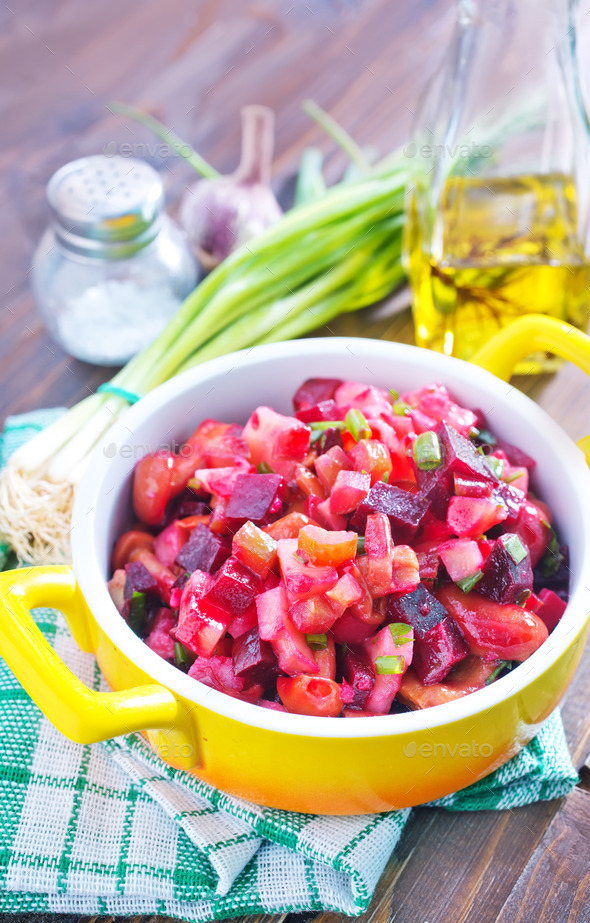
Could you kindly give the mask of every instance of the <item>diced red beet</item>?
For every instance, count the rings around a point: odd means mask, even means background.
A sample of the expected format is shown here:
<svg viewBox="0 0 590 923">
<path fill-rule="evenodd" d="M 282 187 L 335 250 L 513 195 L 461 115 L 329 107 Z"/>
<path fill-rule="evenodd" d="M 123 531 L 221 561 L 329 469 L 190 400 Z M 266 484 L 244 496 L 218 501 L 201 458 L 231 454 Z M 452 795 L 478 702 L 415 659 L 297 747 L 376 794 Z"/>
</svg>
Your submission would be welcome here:
<svg viewBox="0 0 590 923">
<path fill-rule="evenodd" d="M 182 527 L 179 527 L 178 520 L 174 520 L 156 536 L 154 544 L 154 552 L 157 558 L 167 567 L 172 568 L 178 555 L 186 543 L 188 535 Z"/>
<path fill-rule="evenodd" d="M 352 574 L 346 573 L 338 579 L 337 583 L 329 590 L 325 594 L 337 613 L 339 618 L 351 605 L 361 600 L 364 594 L 364 590 Z"/>
<path fill-rule="evenodd" d="M 277 702 L 263 699 L 258 701 L 257 705 L 266 709 L 278 711 L 286 713 L 289 711 L 282 704 Z"/>
<path fill-rule="evenodd" d="M 510 542 L 512 536 L 519 538 L 513 533 L 504 533 L 495 543 L 482 568 L 483 576 L 477 583 L 476 588 L 480 594 L 499 603 L 519 603 L 525 591 L 533 589 L 533 576 L 530 555 L 527 550 L 525 557 L 518 563 L 514 561 L 505 544 Z M 519 540 L 519 546 L 526 548 Z"/>
<path fill-rule="evenodd" d="M 527 496 L 529 489 L 529 473 L 527 468 L 523 466 L 518 467 L 507 465 L 503 473 L 504 480 L 513 488 L 520 490 Z"/>
<path fill-rule="evenodd" d="M 190 573 L 196 570 L 210 573 L 216 571 L 228 557 L 230 553 L 230 545 L 228 540 L 221 536 L 213 534 L 204 524 L 200 523 L 195 527 L 188 541 L 178 555 L 176 561 L 186 571 Z"/>
<path fill-rule="evenodd" d="M 552 632 L 561 619 L 567 607 L 567 603 L 553 591 L 544 587 L 539 593 L 539 598 L 541 605 L 539 609 L 535 610 L 538 615 L 544 622 L 549 632 Z"/>
<path fill-rule="evenodd" d="M 362 646 L 347 645 L 341 650 L 340 661 L 340 667 L 343 678 L 342 691 L 342 698 L 346 705 L 363 709 L 370 693 L 375 683 L 375 674 L 372 666 Z"/>
<path fill-rule="evenodd" d="M 441 473 L 447 473 L 458 474 L 468 478 L 490 481 L 496 483 L 498 479 L 486 462 L 483 456 L 479 454 L 471 442 L 446 422 L 441 422 L 435 431 L 441 444 L 443 459 L 442 467 L 437 470 Z"/>
<path fill-rule="evenodd" d="M 367 472 L 370 476 L 372 484 L 382 480 L 389 475 L 392 469 L 392 463 L 390 454 L 386 446 L 376 438 L 362 439 L 348 452 L 356 471 Z"/>
<path fill-rule="evenodd" d="M 414 545 L 414 549 L 417 557 L 419 569 L 420 581 L 433 581 L 437 579 L 440 562 L 437 549 L 439 543 L 436 541 L 429 541 Z"/>
<path fill-rule="evenodd" d="M 243 430 L 243 436 L 249 446 L 252 465 L 257 465 L 263 462 L 268 464 L 276 471 L 287 476 L 286 472 L 289 467 L 285 462 L 302 462 L 309 450 L 310 428 L 295 418 L 283 415 L 266 406 L 260 406 L 252 413 Z"/>
<path fill-rule="evenodd" d="M 184 584 L 181 590 L 181 597 L 179 603 L 179 624 L 181 624 L 189 615 L 196 601 L 202 598 L 211 587 L 214 581 L 212 575 L 196 569 L 189 577 Z"/>
<path fill-rule="evenodd" d="M 445 420 L 459 432 L 466 435 L 477 422 L 477 417 L 475 412 L 459 405 L 454 401 L 445 387 L 438 384 L 430 386 L 425 386 L 413 392 L 406 392 L 401 395 L 401 400 L 412 406 L 416 406 L 436 422 Z"/>
<path fill-rule="evenodd" d="M 322 401 L 315 405 L 303 408 L 297 411 L 295 415 L 297 419 L 306 424 L 314 422 L 324 422 L 337 421 L 342 419 L 342 413 L 333 400 L 328 400 Z"/>
<path fill-rule="evenodd" d="M 228 627 L 228 631 L 232 638 L 237 638 L 248 631 L 252 628 L 258 626 L 257 610 L 254 602 L 244 612 L 234 616 Z"/>
<path fill-rule="evenodd" d="M 424 520 L 420 530 L 420 543 L 433 542 L 441 543 L 455 536 L 446 521 L 442 521 L 428 513 Z"/>
<path fill-rule="evenodd" d="M 551 537 L 551 531 L 543 514 L 537 505 L 527 500 L 522 506 L 515 521 L 509 519 L 511 531 L 519 535 L 524 544 L 528 547 L 531 558 L 531 564 L 534 569 L 545 553 Z"/>
<path fill-rule="evenodd" d="M 368 560 L 367 555 L 358 555 L 355 561 L 349 562 L 340 568 L 341 574 L 350 574 L 359 585 L 362 591 L 362 595 L 360 599 L 351 604 L 349 611 L 354 618 L 373 626 L 384 620 L 384 616 L 375 611 L 372 594 L 368 582 Z"/>
<path fill-rule="evenodd" d="M 353 407 L 362 411 L 367 418 L 371 416 L 379 418 L 382 413 L 391 414 L 392 408 L 390 394 L 384 389 L 352 381 L 344 381 L 334 393 L 334 399 L 338 406 L 346 410 Z"/>
<path fill-rule="evenodd" d="M 164 659 L 172 661 L 175 653 L 174 640 L 170 633 L 176 626 L 177 618 L 174 612 L 166 607 L 162 607 L 158 611 L 154 622 L 150 632 L 145 639 L 145 643 L 156 653 Z"/>
<path fill-rule="evenodd" d="M 248 447 L 242 436 L 242 427 L 237 424 L 220 422 L 212 419 L 207 419 L 200 424 L 187 442 L 188 445 L 193 446 L 202 457 L 205 467 L 224 467 L 234 464 L 237 458 L 246 458 L 249 453 Z M 199 465 L 195 464 L 195 468 Z"/>
<path fill-rule="evenodd" d="M 361 643 L 370 637 L 375 632 L 375 626 L 359 619 L 353 614 L 352 608 L 346 610 L 342 616 L 337 621 L 333 627 L 332 632 L 335 641 L 339 644 L 357 644 Z"/>
<path fill-rule="evenodd" d="M 465 477 L 457 474 L 453 474 L 454 486 L 454 491 L 457 496 L 476 497 L 480 497 L 491 498 L 493 491 L 493 483 Z"/>
<path fill-rule="evenodd" d="M 282 502 L 286 487 L 284 477 L 273 473 L 257 474 L 241 474 L 237 479 L 225 511 L 225 518 L 233 532 L 241 527 L 246 521 L 250 521 L 257 525 L 263 525 L 268 523 L 272 517 L 277 517 L 282 509 Z"/>
<path fill-rule="evenodd" d="M 477 537 L 483 534 L 506 518 L 506 512 L 503 506 L 498 504 L 492 499 L 473 497 L 455 497 L 450 498 L 447 516 L 447 524 L 454 534 L 462 538 L 467 537 Z"/>
<path fill-rule="evenodd" d="M 175 574 L 158 560 L 154 553 L 144 548 L 137 548 L 130 553 L 130 563 L 140 562 L 146 568 L 157 583 L 157 592 L 166 604 L 170 604 L 170 593 L 176 579 Z"/>
<path fill-rule="evenodd" d="M 350 513 L 356 510 L 360 503 L 366 498 L 371 486 L 371 479 L 370 474 L 354 470 L 340 470 L 337 475 L 330 492 L 329 507 L 332 513 L 341 515 Z"/>
<path fill-rule="evenodd" d="M 395 542 L 407 542 L 414 537 L 429 508 L 429 501 L 424 499 L 397 486 L 379 482 L 372 486 L 367 496 L 359 505 L 351 520 L 351 526 L 364 533 L 367 517 L 372 513 L 383 513 L 388 516 L 391 526 L 392 535 Z"/>
<path fill-rule="evenodd" d="M 199 515 L 208 515 L 210 512 L 210 508 L 205 502 L 195 499 L 195 495 L 192 490 L 188 490 L 180 496 L 180 502 L 176 514 L 178 519 Z"/>
<path fill-rule="evenodd" d="M 257 626 L 241 635 L 233 642 L 232 651 L 232 656 L 234 673 L 250 683 L 259 683 L 264 688 L 268 688 L 274 681 L 279 671 L 277 658 L 270 643 L 261 639 Z"/>
<path fill-rule="evenodd" d="M 245 469 L 241 467 L 230 467 L 203 469 L 195 469 L 194 476 L 197 482 L 198 480 L 199 489 L 208 494 L 212 494 L 221 496 L 225 498 L 229 498 L 233 491 L 237 480 L 244 472 L 253 470 L 248 464 Z"/>
<path fill-rule="evenodd" d="M 426 686 L 443 680 L 455 664 L 464 659 L 469 653 L 469 648 L 457 624 L 450 617 L 445 617 L 430 629 L 426 633 L 422 638 L 415 638 L 414 649 L 413 666 L 421 682 Z"/>
<path fill-rule="evenodd" d="M 245 566 L 261 578 L 265 578 L 276 564 L 277 554 L 277 548 L 276 541 L 252 522 L 248 520 L 235 534 L 232 541 L 232 554 Z"/>
<path fill-rule="evenodd" d="M 338 571 L 333 566 L 315 566 L 307 563 L 301 559 L 297 552 L 298 544 L 297 539 L 281 539 L 278 543 L 278 555 L 283 579 L 287 590 L 293 599 L 304 599 L 325 592 L 333 586 L 338 580 Z"/>
<path fill-rule="evenodd" d="M 296 627 L 305 634 L 323 634 L 331 628 L 338 618 L 338 614 L 325 595 L 321 594 L 308 599 L 297 600 L 290 605 L 288 611 L 288 616 Z"/>
<path fill-rule="evenodd" d="M 369 582 L 374 597 L 386 594 L 391 583 L 393 563 L 393 544 L 389 519 L 385 514 L 381 513 L 368 514 L 365 531 L 365 549 L 368 559 L 368 574 Z M 379 591 L 383 588 L 383 593 Z"/>
<path fill-rule="evenodd" d="M 314 658 L 318 667 L 318 675 L 334 680 L 336 679 L 336 652 L 335 645 L 332 633 L 329 630 L 326 634 L 326 646 L 318 650 L 313 650 Z"/>
<path fill-rule="evenodd" d="M 352 463 L 344 450 L 341 446 L 334 446 L 316 458 L 315 467 L 317 476 L 324 489 L 329 493 L 333 486 L 339 472 L 343 470 L 352 470 Z"/>
<path fill-rule="evenodd" d="M 342 383 L 341 379 L 329 378 L 312 378 L 305 381 L 297 390 L 293 398 L 294 410 L 299 411 L 307 407 L 313 406 L 332 399 L 337 389 Z"/>
<path fill-rule="evenodd" d="M 400 643 L 400 639 L 394 640 L 390 626 L 386 625 L 364 644 L 364 648 L 375 670 L 375 682 L 366 702 L 366 710 L 381 714 L 387 714 L 400 687 L 403 674 L 412 662 L 414 642 L 413 630 L 409 630 L 405 643 Z M 401 671 L 397 673 L 380 672 L 378 658 L 391 656 L 401 658 Z"/>
<path fill-rule="evenodd" d="M 413 592 L 406 594 L 398 599 L 389 598 L 387 605 L 387 610 L 390 620 L 404 622 L 413 628 L 416 638 L 424 638 L 428 631 L 448 616 L 447 610 L 433 595 L 429 593 L 423 585 L 419 584 Z"/>
<path fill-rule="evenodd" d="M 305 634 L 298 630 L 287 616 L 283 622 L 283 626 L 277 637 L 271 643 L 278 660 L 280 670 L 290 676 L 294 676 L 300 673 L 307 674 L 314 674 L 319 673 L 319 668 L 312 651 L 306 641 Z"/>
<path fill-rule="evenodd" d="M 447 514 L 449 500 L 453 492 L 453 484 L 450 475 L 439 473 L 439 469 L 424 471 L 416 468 L 415 473 L 420 495 L 420 496 L 429 501 L 430 505 L 429 509 L 432 514 L 440 519 L 445 519 Z"/>
<path fill-rule="evenodd" d="M 317 503 L 316 514 L 321 525 L 330 530 L 335 531 L 344 531 L 347 527 L 347 521 L 344 516 L 332 510 L 331 505 L 331 497 Z"/>
<path fill-rule="evenodd" d="M 331 449 L 335 447 L 343 448 L 343 441 L 340 429 L 333 428 L 331 427 L 323 432 L 317 441 L 315 442 L 313 447 L 319 457 Z"/>
<path fill-rule="evenodd" d="M 233 616 L 245 612 L 254 601 L 262 586 L 261 580 L 232 556 L 224 562 L 215 575 L 214 583 L 205 595 L 204 599 Z"/>
<path fill-rule="evenodd" d="M 449 575 L 455 583 L 476 573 L 482 566 L 484 562 L 483 555 L 477 542 L 470 539 L 454 539 L 444 543 L 438 549 L 439 555 Z"/>
<path fill-rule="evenodd" d="M 501 480 L 493 489 L 492 499 L 496 502 L 502 505 L 507 512 L 506 523 L 511 526 L 517 519 L 522 509 L 527 503 L 527 497 L 521 490 Z"/>
<path fill-rule="evenodd" d="M 209 518 L 208 527 L 211 532 L 217 535 L 227 535 L 233 532 L 225 516 L 225 512 L 229 501 L 228 498 L 217 496 L 211 500 L 212 512 Z"/>
<path fill-rule="evenodd" d="M 116 607 L 121 614 L 123 614 L 125 609 L 125 597 L 124 593 L 125 589 L 126 577 L 125 572 L 123 568 L 117 568 L 107 584 L 110 595 Z"/>
<path fill-rule="evenodd" d="M 524 467 L 532 471 L 536 465 L 536 461 L 529 455 L 521 449 L 501 439 L 497 439 L 497 445 L 505 454 L 511 466 L 520 467 Z"/>
<path fill-rule="evenodd" d="M 202 595 L 203 587 L 208 586 L 204 578 L 212 579 L 207 575 L 196 572 L 199 576 L 197 582 L 192 579 L 196 574 L 191 575 L 191 579 L 184 588 L 181 599 L 179 613 L 179 621 L 175 633 L 176 639 L 195 654 L 207 657 L 212 655 L 219 641 L 227 630 L 231 617 L 229 613 L 207 602 Z"/>
<path fill-rule="evenodd" d="M 250 685 L 245 679 L 234 674 L 232 657 L 228 656 L 218 656 L 204 657 L 198 656 L 188 672 L 189 676 L 217 690 L 239 699 L 252 703 L 257 703 L 263 691 L 262 687 L 258 684 Z"/>
<path fill-rule="evenodd" d="M 277 587 L 266 590 L 255 598 L 259 629 L 261 638 L 265 640 L 275 640 L 282 628 L 284 620 L 287 614 L 289 604 L 287 594 L 283 585 L 279 583 Z"/>
<path fill-rule="evenodd" d="M 156 579 L 141 561 L 135 561 L 125 565 L 125 576 L 124 599 L 128 600 L 132 597 L 134 592 L 151 593 L 157 594 L 159 591 L 159 585 Z"/>
</svg>

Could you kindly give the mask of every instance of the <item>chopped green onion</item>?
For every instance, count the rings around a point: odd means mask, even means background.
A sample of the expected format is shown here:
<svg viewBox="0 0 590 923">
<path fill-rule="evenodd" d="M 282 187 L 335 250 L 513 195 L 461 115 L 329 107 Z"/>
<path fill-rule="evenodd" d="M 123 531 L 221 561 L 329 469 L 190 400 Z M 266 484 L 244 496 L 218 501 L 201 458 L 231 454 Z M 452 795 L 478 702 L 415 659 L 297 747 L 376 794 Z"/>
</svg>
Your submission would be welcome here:
<svg viewBox="0 0 590 923">
<path fill-rule="evenodd" d="M 146 597 L 145 593 L 138 591 L 133 591 L 129 606 L 128 624 L 136 634 L 139 634 L 143 626 L 145 618 L 145 609 Z"/>
<path fill-rule="evenodd" d="M 389 480 L 389 478 L 390 472 L 388 471 L 384 473 L 382 480 L 382 482 L 387 484 Z"/>
<path fill-rule="evenodd" d="M 504 482 L 509 484 L 517 480 L 522 476 L 520 472 L 515 472 L 504 478 L 503 477 Z"/>
<path fill-rule="evenodd" d="M 390 630 L 395 646 L 402 646 L 412 640 L 411 634 L 412 630 L 411 626 L 406 623 L 391 623 L 389 626 Z"/>
<path fill-rule="evenodd" d="M 473 588 L 483 576 L 483 573 L 480 569 L 473 574 L 457 581 L 456 580 L 456 585 L 465 593 L 470 592 Z"/>
<path fill-rule="evenodd" d="M 404 657 L 400 655 L 386 655 L 377 657 L 375 661 L 375 670 L 377 675 L 387 675 L 400 674 L 404 672 Z"/>
<path fill-rule="evenodd" d="M 501 661 L 498 666 L 490 675 L 485 681 L 484 685 L 488 686 L 494 682 L 498 677 L 501 672 L 506 669 L 510 671 L 513 667 L 512 661 Z"/>
<path fill-rule="evenodd" d="M 515 533 L 509 533 L 501 536 L 500 540 L 503 546 L 508 553 L 515 565 L 520 564 L 526 557 L 529 549 L 525 548 L 519 536 Z"/>
<path fill-rule="evenodd" d="M 361 535 L 357 536 L 357 554 L 364 554 L 365 552 L 365 537 Z"/>
<path fill-rule="evenodd" d="M 315 421 L 308 424 L 312 431 L 318 431 L 322 432 L 331 429 L 338 429 L 340 430 L 345 428 L 345 422 L 338 420 L 334 421 Z"/>
<path fill-rule="evenodd" d="M 546 547 L 546 551 L 540 561 L 539 566 L 543 577 L 547 578 L 552 576 L 558 572 L 565 559 L 565 557 L 560 549 L 556 534 L 552 527 L 546 522 L 542 523 L 550 530 L 551 536 L 550 540 Z"/>
<path fill-rule="evenodd" d="M 418 435 L 414 441 L 413 446 L 413 455 L 415 463 L 419 469 L 425 471 L 432 470 L 439 467 L 442 463 L 442 450 L 438 436 L 432 431 L 427 431 Z"/>
<path fill-rule="evenodd" d="M 366 439 L 371 438 L 372 433 L 368 423 L 362 411 L 352 407 L 347 413 L 345 417 L 344 424 L 349 433 L 352 435 L 357 443 L 362 439 Z"/>
<path fill-rule="evenodd" d="M 529 589 L 524 589 L 518 596 L 516 601 L 519 606 L 525 607 L 526 603 L 531 596 L 533 592 Z"/>
<path fill-rule="evenodd" d="M 270 474 L 274 473 L 273 469 L 268 463 L 263 461 L 257 465 L 257 472 L 261 474 Z"/>
<path fill-rule="evenodd" d="M 302 564 L 306 564 L 307 562 L 302 556 L 294 552 L 293 557 L 296 559 Z"/>
<path fill-rule="evenodd" d="M 306 641 L 309 647 L 313 650 L 323 650 L 327 648 L 327 634 L 326 633 L 322 634 L 305 634 Z"/>
<path fill-rule="evenodd" d="M 389 392 L 393 401 L 397 401 L 399 398 L 399 392 L 396 390 L 392 388 L 393 389 L 389 389 Z"/>
<path fill-rule="evenodd" d="M 478 441 L 485 443 L 492 446 L 497 446 L 497 440 L 495 436 L 491 432 L 486 429 L 481 429 L 483 430 L 479 430 L 477 437 Z"/>
<path fill-rule="evenodd" d="M 195 657 L 187 650 L 183 644 L 179 642 L 175 642 L 174 646 L 175 660 L 177 666 L 190 665 L 194 662 Z"/>
<path fill-rule="evenodd" d="M 410 405 L 403 401 L 398 401 L 393 402 L 393 411 L 394 415 L 400 416 L 404 416 L 408 415 L 410 409 Z"/>
<path fill-rule="evenodd" d="M 485 457 L 486 463 L 493 473 L 500 479 L 502 475 L 505 465 L 504 460 L 491 455 L 485 456 Z"/>
</svg>

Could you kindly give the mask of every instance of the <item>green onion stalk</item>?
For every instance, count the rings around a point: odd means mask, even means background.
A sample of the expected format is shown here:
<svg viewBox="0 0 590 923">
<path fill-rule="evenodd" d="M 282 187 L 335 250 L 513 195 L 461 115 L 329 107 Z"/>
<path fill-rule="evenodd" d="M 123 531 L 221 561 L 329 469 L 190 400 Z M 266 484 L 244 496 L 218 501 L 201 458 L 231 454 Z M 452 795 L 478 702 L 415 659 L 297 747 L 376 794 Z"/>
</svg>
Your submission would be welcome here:
<svg viewBox="0 0 590 923">
<path fill-rule="evenodd" d="M 404 193 L 409 174 L 400 155 L 387 161 L 387 169 L 377 167 L 360 180 L 332 187 L 322 196 L 295 207 L 261 235 L 234 251 L 194 289 L 156 340 L 127 363 L 110 381 L 115 389 L 143 395 L 180 372 L 234 350 L 298 337 L 322 326 L 343 312 L 358 310 L 387 296 L 402 282 L 401 247 Z M 115 393 L 101 392 L 90 395 L 16 451 L 0 474 L 0 533 L 22 562 L 41 563 L 65 562 L 70 558 L 69 534 L 75 490 L 91 452 L 130 405 L 126 398 Z"/>
</svg>

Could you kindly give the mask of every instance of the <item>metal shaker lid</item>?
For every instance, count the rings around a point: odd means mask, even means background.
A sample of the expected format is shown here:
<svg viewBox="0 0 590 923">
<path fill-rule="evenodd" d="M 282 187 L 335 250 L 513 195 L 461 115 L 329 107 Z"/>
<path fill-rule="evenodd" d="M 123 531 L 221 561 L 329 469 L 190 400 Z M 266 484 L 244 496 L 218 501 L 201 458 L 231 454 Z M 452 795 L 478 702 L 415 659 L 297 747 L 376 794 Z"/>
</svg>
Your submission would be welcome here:
<svg viewBox="0 0 590 923">
<path fill-rule="evenodd" d="M 162 182 L 156 170 L 144 161 L 118 156 L 95 155 L 73 161 L 60 168 L 51 178 L 47 187 L 47 197 L 61 236 L 107 242 L 128 241 L 144 235 L 156 221 L 163 209 L 164 193 Z"/>
</svg>

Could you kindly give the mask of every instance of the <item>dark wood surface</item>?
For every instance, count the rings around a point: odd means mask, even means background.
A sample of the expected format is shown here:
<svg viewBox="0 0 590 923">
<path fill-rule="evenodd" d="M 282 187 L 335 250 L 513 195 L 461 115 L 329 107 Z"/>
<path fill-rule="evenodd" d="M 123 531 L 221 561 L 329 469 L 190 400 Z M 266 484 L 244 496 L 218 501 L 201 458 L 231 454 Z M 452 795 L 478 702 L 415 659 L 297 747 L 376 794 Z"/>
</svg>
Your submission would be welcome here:
<svg viewBox="0 0 590 923">
<path fill-rule="evenodd" d="M 91 4 L 78 0 L 16 0 L 0 7 L 0 44 L 2 140 L 0 147 L 0 285 L 0 417 L 48 405 L 73 404 L 109 376 L 109 372 L 71 359 L 46 337 L 30 296 L 29 277 L 32 254 L 48 218 L 43 186 L 55 168 L 74 158 L 102 151 L 107 144 L 155 144 L 150 134 L 111 115 L 106 105 L 114 98 L 150 109 L 224 172 L 236 166 L 239 141 L 239 108 L 255 101 L 274 107 L 278 118 L 274 180 L 278 193 L 286 197 L 302 150 L 311 143 L 321 146 L 327 156 L 327 179 L 333 182 L 344 168 L 344 157 L 300 111 L 300 101 L 311 96 L 330 112 L 364 145 L 376 145 L 384 154 L 407 138 L 418 93 L 437 63 L 455 17 L 452 0 L 309 0 L 168 0 L 164 3 L 111 0 Z M 449 815 L 441 811 L 417 810 L 383 876 L 365 921 L 411 923 L 461 921 L 538 921 L 544 923 L 590 920 L 590 798 L 585 781 L 566 800 L 506 812 Z M 578 369 L 566 365 L 555 377 L 518 381 L 576 439 L 589 431 L 590 384 Z M 590 749 L 590 727 L 587 704 L 590 692 L 590 658 L 585 658 L 564 701 L 563 714 L 574 763 L 582 768 Z M 396 316 L 387 305 L 331 324 L 332 331 L 411 340 L 409 311 Z M 147 155 L 162 173 L 172 209 L 193 173 L 183 161 Z M 326 923 L 343 918 L 328 913 L 316 919 Z"/>
</svg>

